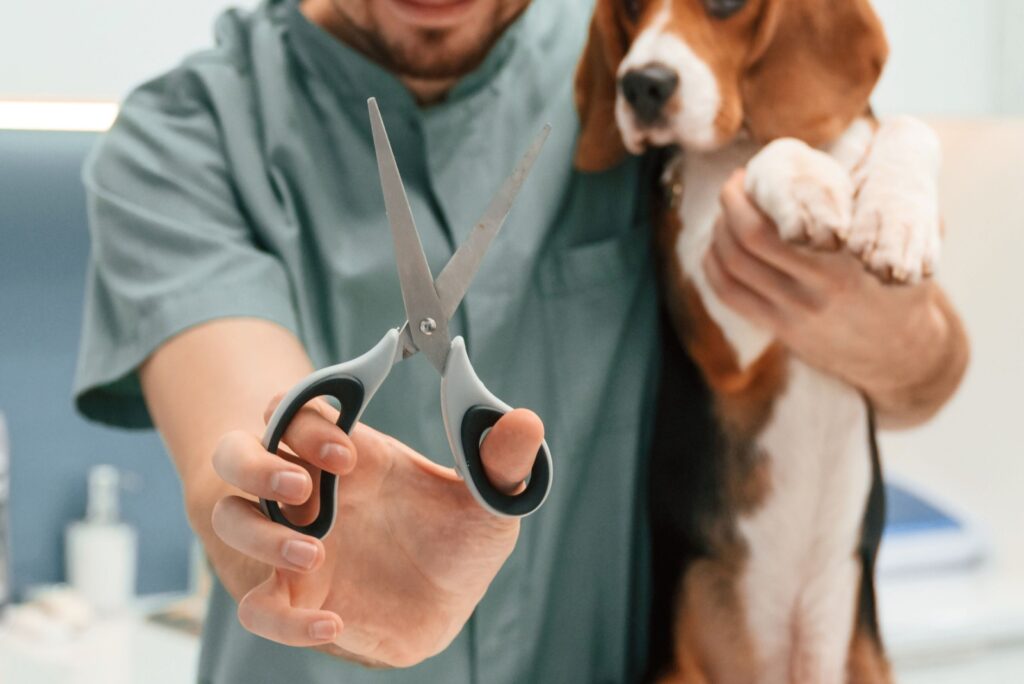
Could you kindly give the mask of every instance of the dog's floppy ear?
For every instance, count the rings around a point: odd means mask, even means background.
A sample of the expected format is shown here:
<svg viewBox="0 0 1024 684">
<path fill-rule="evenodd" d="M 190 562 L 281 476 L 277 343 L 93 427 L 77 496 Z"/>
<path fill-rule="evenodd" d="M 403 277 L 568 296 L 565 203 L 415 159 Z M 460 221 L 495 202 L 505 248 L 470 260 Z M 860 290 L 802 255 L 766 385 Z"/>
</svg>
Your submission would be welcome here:
<svg viewBox="0 0 1024 684">
<path fill-rule="evenodd" d="M 854 119 L 867 111 L 869 97 L 880 75 L 888 53 L 888 45 L 880 22 L 867 0 L 767 0 L 757 31 L 749 65 L 741 83 L 747 125 L 755 140 L 765 142 L 781 137 L 795 137 L 814 145 L 825 144 L 840 135 Z"/>
<path fill-rule="evenodd" d="M 611 0 L 598 0 L 590 27 L 589 38 L 575 74 L 575 101 L 581 124 L 574 164 L 583 171 L 600 171 L 616 165 L 627 154 L 615 121 L 616 71 L 625 54 L 626 40 L 624 31 Z"/>
</svg>

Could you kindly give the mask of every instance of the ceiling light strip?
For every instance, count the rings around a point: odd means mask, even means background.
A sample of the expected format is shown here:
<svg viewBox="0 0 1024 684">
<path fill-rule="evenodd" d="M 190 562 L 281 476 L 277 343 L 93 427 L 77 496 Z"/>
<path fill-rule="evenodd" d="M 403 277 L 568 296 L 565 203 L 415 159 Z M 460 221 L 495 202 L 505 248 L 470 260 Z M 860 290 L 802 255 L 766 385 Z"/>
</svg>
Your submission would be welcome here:
<svg viewBox="0 0 1024 684">
<path fill-rule="evenodd" d="M 117 103 L 107 102 L 41 102 L 19 101 L 0 101 L 0 130 L 76 131 L 105 131 L 110 127 L 118 113 Z"/>
</svg>

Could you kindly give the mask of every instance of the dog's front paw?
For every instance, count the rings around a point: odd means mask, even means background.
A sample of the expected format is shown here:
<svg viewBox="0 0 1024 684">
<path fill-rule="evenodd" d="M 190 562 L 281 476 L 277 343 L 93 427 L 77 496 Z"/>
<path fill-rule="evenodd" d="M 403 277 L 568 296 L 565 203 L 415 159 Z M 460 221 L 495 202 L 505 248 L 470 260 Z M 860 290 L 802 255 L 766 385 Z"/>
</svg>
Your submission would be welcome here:
<svg viewBox="0 0 1024 684">
<path fill-rule="evenodd" d="M 757 206 L 774 221 L 783 239 L 799 243 L 808 243 L 815 247 L 833 249 L 846 240 L 851 225 L 854 188 L 850 176 L 834 158 L 796 139 L 784 138 L 772 142 L 763 148 L 747 165 L 745 185 L 746 191 Z"/>
<path fill-rule="evenodd" d="M 939 143 L 933 131 L 923 123 L 908 117 L 901 117 L 883 123 L 876 134 L 869 156 L 854 175 L 858 190 L 850 233 L 847 243 L 849 249 L 863 260 L 867 267 L 885 281 L 915 282 L 932 273 L 938 262 L 941 246 L 941 224 L 938 204 L 937 177 L 940 160 Z"/>
</svg>

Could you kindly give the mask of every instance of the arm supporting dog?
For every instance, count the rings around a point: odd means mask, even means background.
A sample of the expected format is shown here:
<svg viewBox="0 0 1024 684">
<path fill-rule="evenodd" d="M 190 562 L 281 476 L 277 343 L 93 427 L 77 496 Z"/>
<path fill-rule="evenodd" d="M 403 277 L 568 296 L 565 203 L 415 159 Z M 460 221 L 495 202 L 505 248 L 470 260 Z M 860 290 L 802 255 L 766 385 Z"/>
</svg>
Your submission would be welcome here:
<svg viewBox="0 0 1024 684">
<path fill-rule="evenodd" d="M 820 252 L 784 241 L 769 220 L 756 208 L 744 190 L 742 174 L 735 175 L 722 191 L 723 218 L 718 224 L 705 267 L 711 286 L 724 303 L 767 328 L 798 356 L 861 389 L 872 402 L 882 428 L 904 428 L 919 424 L 933 416 L 950 398 L 964 375 L 969 355 L 969 341 L 959 317 L 941 288 L 932 280 L 896 287 L 880 283 L 850 252 Z M 756 293 L 744 284 L 754 281 L 765 285 Z"/>
</svg>

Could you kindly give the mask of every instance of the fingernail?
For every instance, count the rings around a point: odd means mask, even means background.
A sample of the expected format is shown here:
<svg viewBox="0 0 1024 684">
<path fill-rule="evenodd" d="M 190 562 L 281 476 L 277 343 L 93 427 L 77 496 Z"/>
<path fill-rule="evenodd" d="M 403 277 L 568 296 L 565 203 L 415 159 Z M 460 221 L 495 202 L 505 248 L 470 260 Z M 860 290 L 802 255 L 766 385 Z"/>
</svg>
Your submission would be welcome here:
<svg viewBox="0 0 1024 684">
<path fill-rule="evenodd" d="M 290 540 L 285 542 L 282 548 L 282 556 L 290 563 L 298 567 L 305 569 L 311 568 L 317 559 L 318 551 L 316 544 L 310 542 L 298 540 Z"/>
<path fill-rule="evenodd" d="M 309 628 L 310 637 L 317 640 L 335 640 L 337 633 L 336 625 L 333 621 L 327 620 L 323 620 L 312 623 Z"/>
<path fill-rule="evenodd" d="M 329 443 L 323 446 L 321 450 L 321 459 L 325 462 L 332 460 L 345 462 L 349 455 L 349 450 L 339 444 Z"/>
<path fill-rule="evenodd" d="M 296 498 L 301 496 L 305 493 L 306 487 L 306 477 L 299 473 L 288 471 L 280 471 L 274 473 L 271 477 L 271 487 L 273 491 L 282 496 L 288 498 Z"/>
</svg>

